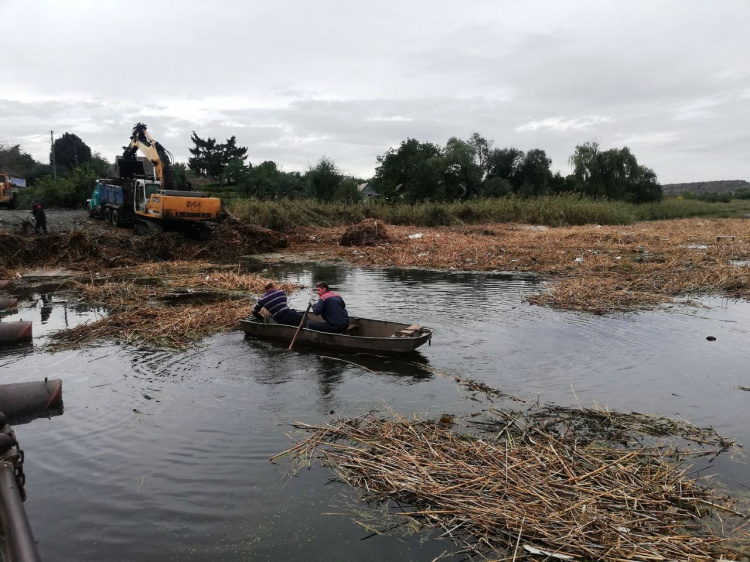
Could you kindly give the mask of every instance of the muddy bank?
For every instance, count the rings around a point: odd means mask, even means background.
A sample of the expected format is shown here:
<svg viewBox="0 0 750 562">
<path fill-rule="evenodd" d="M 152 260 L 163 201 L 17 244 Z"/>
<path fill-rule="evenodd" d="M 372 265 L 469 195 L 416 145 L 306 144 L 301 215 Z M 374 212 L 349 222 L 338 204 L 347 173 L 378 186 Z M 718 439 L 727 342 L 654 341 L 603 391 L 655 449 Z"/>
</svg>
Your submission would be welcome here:
<svg viewBox="0 0 750 562">
<path fill-rule="evenodd" d="M 69 231 L 56 231 L 51 228 L 48 235 L 31 233 L 23 234 L 0 229 L 0 275 L 10 276 L 20 270 L 45 266 L 66 267 L 77 270 L 96 270 L 163 261 L 193 260 L 220 263 L 235 262 L 243 255 L 276 251 L 287 246 L 285 237 L 269 230 L 230 219 L 223 222 L 214 229 L 212 238 L 208 241 L 191 240 L 178 233 L 171 232 L 136 237 L 130 229 L 112 227 L 99 221 L 90 220 L 79 224 L 71 221 Z"/>
</svg>

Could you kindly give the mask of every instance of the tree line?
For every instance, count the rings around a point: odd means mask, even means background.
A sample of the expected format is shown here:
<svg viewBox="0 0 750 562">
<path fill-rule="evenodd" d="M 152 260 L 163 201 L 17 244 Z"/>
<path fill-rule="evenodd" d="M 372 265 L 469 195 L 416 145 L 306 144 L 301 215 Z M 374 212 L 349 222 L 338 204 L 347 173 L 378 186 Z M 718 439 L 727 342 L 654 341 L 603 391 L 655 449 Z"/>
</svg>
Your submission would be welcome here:
<svg viewBox="0 0 750 562">
<path fill-rule="evenodd" d="M 410 203 L 429 201 L 438 202 L 464 201 L 468 199 L 502 197 L 513 195 L 525 197 L 565 193 L 579 193 L 585 196 L 638 203 L 658 201 L 662 198 L 661 187 L 653 170 L 639 164 L 635 156 L 627 147 L 604 150 L 595 141 L 578 145 L 569 160 L 573 173 L 566 176 L 551 171 L 552 162 L 543 149 L 532 149 L 525 152 L 514 147 L 493 148 L 494 142 L 475 132 L 469 139 L 450 138 L 445 146 L 409 138 L 377 158 L 375 173 L 370 182 L 377 192 L 391 200 L 400 199 Z M 243 195 L 264 198 L 306 196 L 324 200 L 352 200 L 358 197 L 357 186 L 365 180 L 344 176 L 330 159 L 324 157 L 304 174 L 281 171 L 275 162 L 267 161 L 257 165 L 245 162 L 247 148 L 236 146 L 235 136 L 222 144 L 211 138 L 203 140 L 193 132 L 192 139 L 195 145 L 188 166 L 193 173 L 204 177 L 211 176 L 220 184 L 235 185 Z"/>
<path fill-rule="evenodd" d="M 551 171 L 552 162 L 544 150 L 536 148 L 526 151 L 513 147 L 496 148 L 493 141 L 475 132 L 468 139 L 450 138 L 444 146 L 409 138 L 376 157 L 375 175 L 368 181 L 380 195 L 389 201 L 420 202 L 453 202 L 481 198 L 528 197 L 552 194 L 575 193 L 590 197 L 641 203 L 661 200 L 662 192 L 654 171 L 640 164 L 628 147 L 603 150 L 596 141 L 577 145 L 568 162 L 574 171 L 566 176 Z M 344 174 L 329 157 L 324 157 L 304 172 L 284 172 L 275 161 L 266 161 L 256 164 L 246 162 L 248 149 L 238 145 L 234 135 L 222 143 L 211 137 L 201 138 L 193 130 L 188 165 L 177 163 L 174 167 L 177 179 L 185 183 L 192 177 L 208 178 L 213 189 L 236 196 L 262 199 L 313 198 L 323 201 L 355 202 L 361 198 L 358 186 L 367 180 Z M 0 168 L 26 177 L 28 184 L 34 187 L 29 193 L 45 199 L 48 206 L 79 206 L 87 198 L 94 179 L 108 175 L 109 163 L 89 148 L 77 135 L 66 133 L 54 141 L 53 149 L 58 179 L 52 179 L 52 150 L 49 165 L 37 162 L 17 146 L 0 146 Z"/>
</svg>

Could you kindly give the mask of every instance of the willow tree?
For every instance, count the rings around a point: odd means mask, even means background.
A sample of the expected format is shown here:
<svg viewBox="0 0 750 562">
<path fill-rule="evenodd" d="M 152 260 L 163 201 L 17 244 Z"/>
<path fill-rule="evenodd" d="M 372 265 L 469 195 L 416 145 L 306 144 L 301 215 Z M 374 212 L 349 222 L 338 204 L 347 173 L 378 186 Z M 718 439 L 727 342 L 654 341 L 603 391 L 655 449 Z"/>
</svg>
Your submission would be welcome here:
<svg viewBox="0 0 750 562">
<path fill-rule="evenodd" d="M 628 147 L 614 148 L 604 151 L 600 150 L 599 144 L 595 142 L 588 142 L 577 146 L 569 161 L 574 170 L 574 175 L 582 191 L 586 194 L 594 197 L 601 196 L 613 199 L 641 202 L 660 200 L 662 195 L 655 173 L 651 169 L 640 166 L 635 156 Z"/>
</svg>

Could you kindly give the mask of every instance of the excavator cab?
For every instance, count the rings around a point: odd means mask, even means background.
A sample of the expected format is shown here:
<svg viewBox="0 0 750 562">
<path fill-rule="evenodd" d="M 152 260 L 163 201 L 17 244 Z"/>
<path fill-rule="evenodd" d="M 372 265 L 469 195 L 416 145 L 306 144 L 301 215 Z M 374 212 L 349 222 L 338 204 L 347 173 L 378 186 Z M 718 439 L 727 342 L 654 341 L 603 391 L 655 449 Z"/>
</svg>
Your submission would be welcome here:
<svg viewBox="0 0 750 562">
<path fill-rule="evenodd" d="M 158 183 L 142 181 L 136 181 L 136 190 L 135 201 L 136 211 L 144 213 L 146 212 L 146 206 L 150 199 L 151 195 L 156 194 L 161 187 L 162 186 Z"/>
</svg>

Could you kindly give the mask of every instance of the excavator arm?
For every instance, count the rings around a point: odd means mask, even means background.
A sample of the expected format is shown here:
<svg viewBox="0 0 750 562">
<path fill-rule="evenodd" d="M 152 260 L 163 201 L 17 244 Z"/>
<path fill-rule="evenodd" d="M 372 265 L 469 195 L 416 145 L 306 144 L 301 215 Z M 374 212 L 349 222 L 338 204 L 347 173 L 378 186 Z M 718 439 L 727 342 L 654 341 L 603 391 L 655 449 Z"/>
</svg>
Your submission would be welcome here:
<svg viewBox="0 0 750 562">
<path fill-rule="evenodd" d="M 139 151 L 151 161 L 154 166 L 155 174 L 161 183 L 163 189 L 174 189 L 174 181 L 172 167 L 172 156 L 159 142 L 154 140 L 148 132 L 145 124 L 141 123 L 137 123 L 133 130 L 129 145 L 124 148 L 123 157 L 131 160 L 136 158 L 135 154 Z"/>
</svg>

